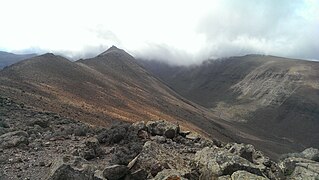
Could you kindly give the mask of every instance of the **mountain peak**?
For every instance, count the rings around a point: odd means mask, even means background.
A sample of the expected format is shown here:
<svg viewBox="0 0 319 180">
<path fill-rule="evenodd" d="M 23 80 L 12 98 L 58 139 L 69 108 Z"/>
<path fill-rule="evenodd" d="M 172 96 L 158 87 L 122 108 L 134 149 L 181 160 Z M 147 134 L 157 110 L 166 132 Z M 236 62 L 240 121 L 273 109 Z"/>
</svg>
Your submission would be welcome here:
<svg viewBox="0 0 319 180">
<path fill-rule="evenodd" d="M 47 53 L 40 55 L 40 57 L 55 57 L 56 55 L 52 53 Z"/>
<path fill-rule="evenodd" d="M 117 53 L 126 52 L 124 50 L 120 49 L 117 47 L 113 45 L 110 47 L 110 48 L 103 52 L 104 53 L 99 54 L 99 56 L 108 55 L 106 54 L 115 53 L 113 52 Z"/>
<path fill-rule="evenodd" d="M 119 48 L 114 45 L 113 45 L 106 51 L 117 50 L 121 50 Z"/>
</svg>

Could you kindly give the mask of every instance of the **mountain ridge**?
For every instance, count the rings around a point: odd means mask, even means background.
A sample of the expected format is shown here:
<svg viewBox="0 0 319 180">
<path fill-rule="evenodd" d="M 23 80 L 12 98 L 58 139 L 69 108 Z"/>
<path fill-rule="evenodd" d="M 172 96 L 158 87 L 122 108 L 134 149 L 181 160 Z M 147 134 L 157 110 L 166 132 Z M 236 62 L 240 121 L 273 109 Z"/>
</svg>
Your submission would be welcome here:
<svg viewBox="0 0 319 180">
<path fill-rule="evenodd" d="M 18 62 L 23 60 L 26 59 L 36 56 L 38 54 L 16 54 L 3 51 L 0 51 L 0 69 L 5 68 L 5 67 Z"/>
<path fill-rule="evenodd" d="M 1 76 L 0 81 L 0 92 L 5 95 L 28 105 L 48 111 L 52 111 L 70 117 L 79 119 L 84 122 L 96 125 L 106 125 L 114 121 L 136 121 L 140 119 L 165 119 L 171 121 L 177 121 L 188 128 L 192 128 L 201 133 L 208 134 L 194 125 L 208 124 L 209 127 L 213 127 L 217 123 L 202 116 L 206 110 L 195 104 L 184 99 L 162 83 L 156 78 L 153 77 L 139 65 L 135 63 L 135 58 L 123 51 L 118 57 L 118 52 L 113 50 L 106 54 L 89 59 L 72 62 L 62 57 L 56 56 L 52 54 L 47 54 L 30 59 L 9 67 L 0 72 Z M 228 139 L 233 136 L 230 131 L 211 128 L 210 133 L 222 139 Z"/>
<path fill-rule="evenodd" d="M 271 134 L 266 131 L 260 131 L 253 126 L 246 126 L 235 121 L 230 121 L 219 114 L 229 110 L 225 107 L 216 111 L 204 107 L 187 99 L 188 97 L 177 89 L 172 89 L 173 85 L 158 76 L 153 76 L 151 72 L 142 67 L 134 57 L 122 50 L 113 47 L 103 55 L 99 55 L 93 58 L 72 62 L 62 57 L 51 54 L 47 54 L 24 61 L 0 71 L 0 92 L 4 95 L 27 105 L 35 107 L 39 110 L 50 111 L 96 126 L 107 126 L 115 121 L 123 121 L 134 122 L 142 119 L 149 120 L 165 119 L 171 122 L 178 122 L 182 126 L 188 128 L 206 136 L 215 138 L 225 141 L 243 142 L 253 144 L 272 158 L 276 158 L 282 153 L 305 149 L 289 139 L 284 139 L 280 136 Z M 225 91 L 240 81 L 253 69 L 258 66 L 258 62 L 251 60 L 237 66 L 220 62 L 218 66 L 213 68 L 219 73 L 211 73 L 209 68 L 189 73 L 177 82 L 185 82 L 189 76 L 198 73 L 217 75 L 222 72 L 223 77 L 214 82 L 223 82 L 225 86 L 217 86 L 221 92 L 231 95 L 226 99 L 231 100 L 238 95 Z M 237 72 L 240 78 L 230 73 L 223 73 L 223 68 L 228 68 L 230 72 Z M 203 79 L 202 83 L 209 85 L 210 81 Z M 174 69 L 170 72 L 180 73 L 180 70 Z M 230 81 L 226 81 L 225 77 L 235 78 Z M 206 94 L 205 100 L 209 100 L 210 96 Z M 188 71 L 197 67 L 187 67 Z M 186 84 L 196 87 L 196 83 Z M 217 100 L 226 96 L 216 96 Z M 241 74 L 243 69 L 247 74 Z M 205 95 L 204 91 L 198 95 Z M 156 66 L 160 71 L 160 66 Z"/>
</svg>

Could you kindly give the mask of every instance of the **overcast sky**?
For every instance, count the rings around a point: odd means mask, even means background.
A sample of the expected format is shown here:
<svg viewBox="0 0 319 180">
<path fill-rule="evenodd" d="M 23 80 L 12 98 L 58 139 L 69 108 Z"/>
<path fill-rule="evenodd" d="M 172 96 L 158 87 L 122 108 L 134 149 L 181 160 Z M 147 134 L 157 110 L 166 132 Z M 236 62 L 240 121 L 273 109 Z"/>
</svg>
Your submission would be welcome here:
<svg viewBox="0 0 319 180">
<path fill-rule="evenodd" d="M 319 59 L 319 0 L 195 0 L 191 1 L 181 0 L 111 0 L 90 0 L 84 1 L 76 0 L 1 0 L 0 9 L 0 50 L 15 52 L 35 52 L 42 53 L 47 51 L 62 54 L 66 56 L 76 58 L 92 56 L 97 54 L 114 44 L 120 48 L 124 49 L 135 56 L 152 59 L 161 59 L 180 64 L 188 64 L 206 59 L 248 54 L 267 54 L 306 59 Z"/>
</svg>

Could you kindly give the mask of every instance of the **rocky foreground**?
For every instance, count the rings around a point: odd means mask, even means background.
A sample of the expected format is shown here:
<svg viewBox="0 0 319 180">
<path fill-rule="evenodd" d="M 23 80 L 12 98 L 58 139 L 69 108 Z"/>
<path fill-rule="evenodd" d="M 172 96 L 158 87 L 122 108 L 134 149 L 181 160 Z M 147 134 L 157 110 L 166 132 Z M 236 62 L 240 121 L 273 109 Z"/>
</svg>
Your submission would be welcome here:
<svg viewBox="0 0 319 180">
<path fill-rule="evenodd" d="M 230 179 L 319 179 L 319 149 L 309 148 L 302 152 L 285 155 L 277 162 L 271 160 L 251 145 L 232 143 L 223 143 L 217 140 L 210 140 L 186 131 L 182 131 L 178 125 L 163 121 L 138 122 L 133 124 L 125 123 L 118 123 L 109 128 L 92 127 L 77 121 L 59 116 L 53 113 L 36 111 L 5 98 L 0 98 L 0 179 L 25 179 L 34 180 L 38 179 L 59 180 L 114 180 L 118 179 L 129 180 L 141 180 L 145 179 L 164 180 L 178 180 L 187 179 L 191 180 Z"/>
</svg>

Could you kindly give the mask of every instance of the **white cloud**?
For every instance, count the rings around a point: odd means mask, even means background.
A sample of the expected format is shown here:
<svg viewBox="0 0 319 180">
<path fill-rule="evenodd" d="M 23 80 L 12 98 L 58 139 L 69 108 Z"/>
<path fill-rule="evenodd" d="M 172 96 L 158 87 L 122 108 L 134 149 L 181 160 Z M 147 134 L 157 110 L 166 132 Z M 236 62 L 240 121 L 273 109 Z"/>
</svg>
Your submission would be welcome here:
<svg viewBox="0 0 319 180">
<path fill-rule="evenodd" d="M 191 63 L 211 57 L 222 57 L 252 53 L 271 54 L 298 58 L 319 59 L 317 51 L 319 44 L 315 39 L 319 39 L 319 2 L 315 0 L 262 0 L 258 1 L 250 0 L 209 0 L 187 1 L 178 0 L 174 1 L 164 0 L 159 1 L 153 0 L 137 0 L 133 1 L 127 0 L 110 1 L 106 0 L 54 0 L 3 0 L 1 4 L 0 19 L 1 26 L 0 31 L 0 49 L 11 51 L 18 51 L 30 49 L 38 49 L 46 51 L 62 53 L 75 58 L 91 56 L 114 44 L 139 57 L 156 58 L 164 59 L 180 64 Z"/>
</svg>

